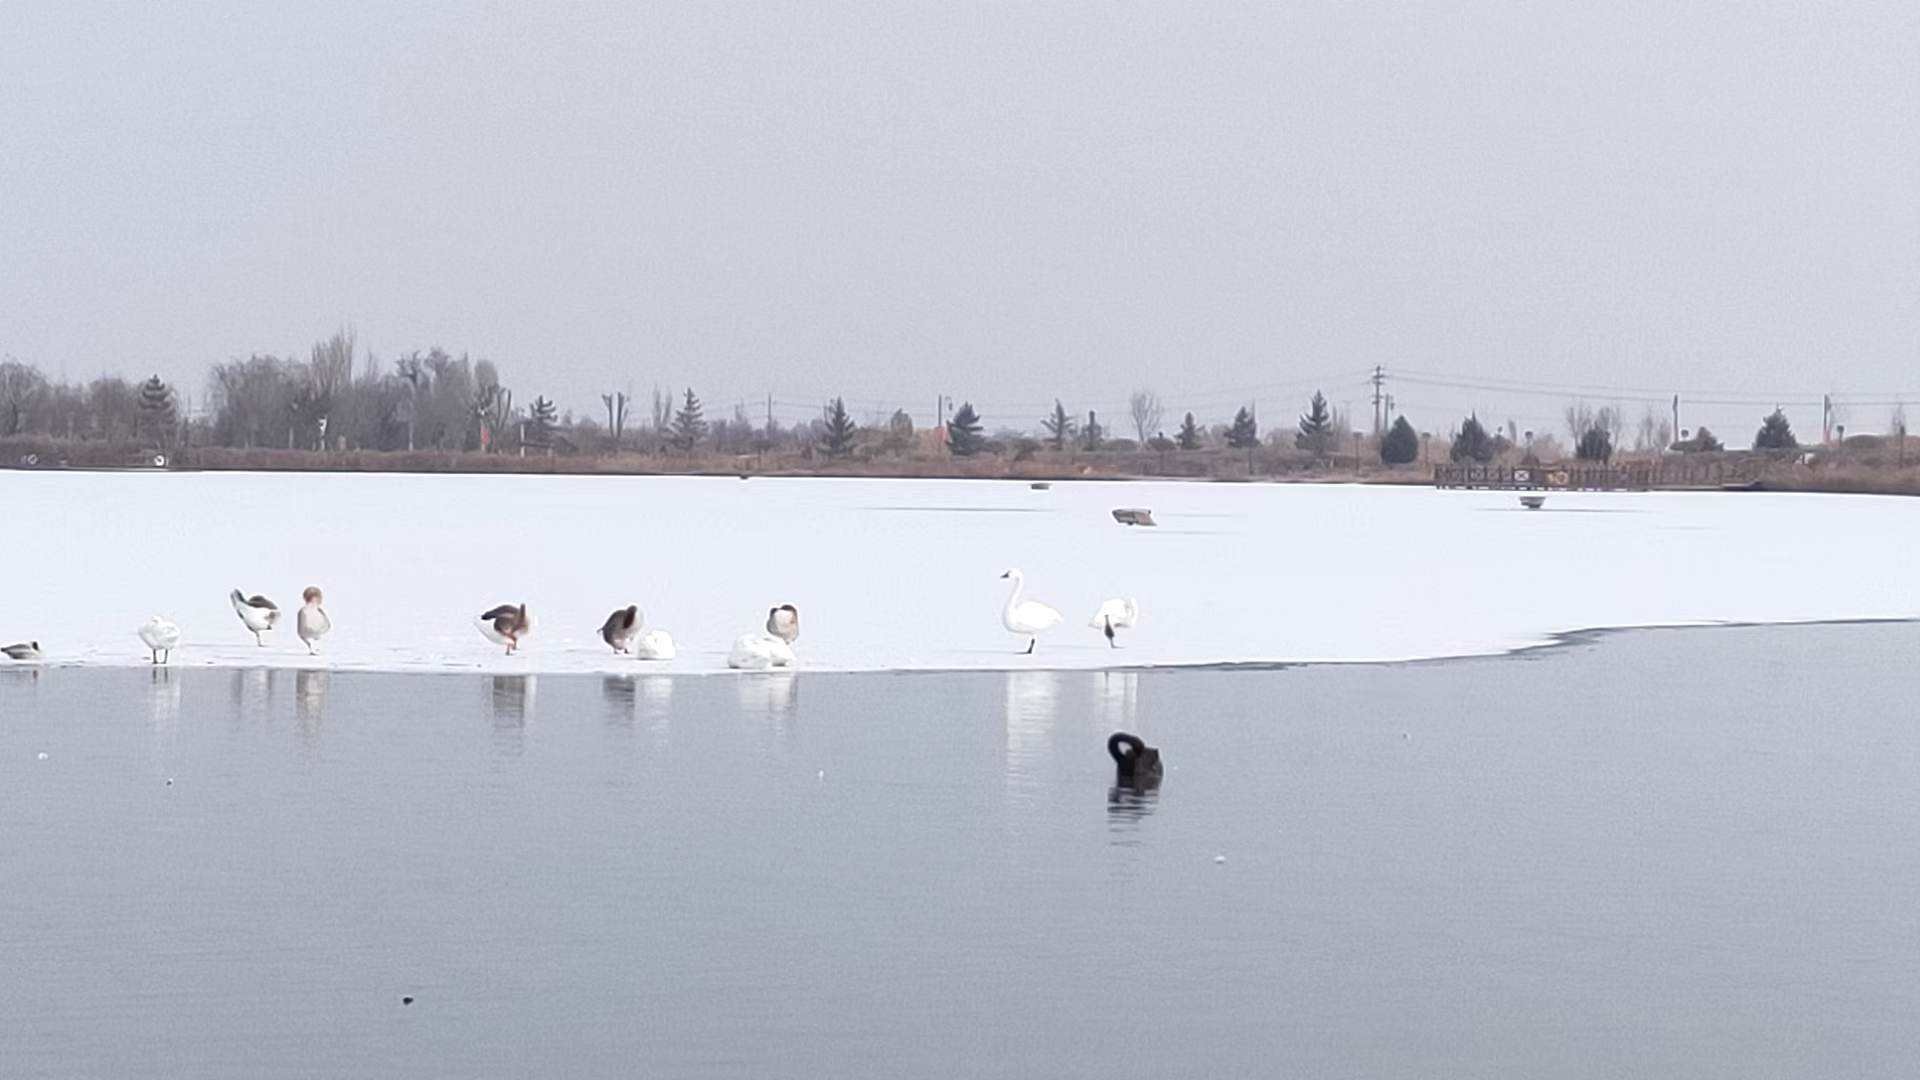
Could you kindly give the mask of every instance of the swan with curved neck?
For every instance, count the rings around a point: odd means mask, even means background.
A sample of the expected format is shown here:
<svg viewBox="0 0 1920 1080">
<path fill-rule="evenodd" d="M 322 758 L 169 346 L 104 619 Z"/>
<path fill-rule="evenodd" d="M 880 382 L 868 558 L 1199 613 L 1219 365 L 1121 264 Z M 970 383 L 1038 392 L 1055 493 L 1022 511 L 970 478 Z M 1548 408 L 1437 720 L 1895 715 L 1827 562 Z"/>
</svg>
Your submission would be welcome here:
<svg viewBox="0 0 1920 1080">
<path fill-rule="evenodd" d="M 1002 612 L 1003 626 L 1011 633 L 1029 638 L 1029 644 L 1023 653 L 1030 654 L 1036 650 L 1038 635 L 1050 629 L 1062 620 L 1061 613 L 1042 602 L 1022 599 L 1024 580 L 1022 572 L 1015 567 L 1003 573 L 1002 578 L 1011 580 L 1013 585 Z"/>
<path fill-rule="evenodd" d="M 1148 746 L 1137 736 L 1124 732 L 1115 732 L 1107 740 L 1107 750 L 1116 763 L 1116 778 L 1119 782 L 1136 784 L 1155 783 L 1164 775 L 1159 749 Z"/>
</svg>

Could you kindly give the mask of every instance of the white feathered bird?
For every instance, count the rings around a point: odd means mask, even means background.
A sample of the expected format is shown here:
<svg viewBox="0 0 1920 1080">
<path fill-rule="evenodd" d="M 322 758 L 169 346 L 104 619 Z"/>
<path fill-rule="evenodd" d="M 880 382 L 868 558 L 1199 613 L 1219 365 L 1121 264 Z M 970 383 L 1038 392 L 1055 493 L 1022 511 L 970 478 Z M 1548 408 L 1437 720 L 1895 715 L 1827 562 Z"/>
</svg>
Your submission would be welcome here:
<svg viewBox="0 0 1920 1080">
<path fill-rule="evenodd" d="M 1063 617 L 1057 610 L 1041 602 L 1022 599 L 1024 579 L 1022 572 L 1016 568 L 1005 571 L 1001 577 L 1013 581 L 1013 586 L 1003 609 L 1002 618 L 1003 625 L 1009 632 L 1030 638 L 1025 653 L 1032 654 L 1037 646 L 1037 636 L 1060 623 Z"/>
<path fill-rule="evenodd" d="M 787 644 L 778 638 L 762 634 L 746 634 L 735 640 L 726 662 L 729 668 L 744 670 L 764 670 L 772 668 L 792 667 L 796 662 L 795 654 Z"/>
<path fill-rule="evenodd" d="M 1105 599 L 1089 621 L 1091 627 L 1102 631 L 1111 646 L 1117 648 L 1116 631 L 1130 629 L 1136 625 L 1139 617 L 1139 608 L 1136 600 L 1131 597 Z"/>
<path fill-rule="evenodd" d="M 649 629 L 640 634 L 632 646 L 632 651 L 635 658 L 641 660 L 673 660 L 677 654 L 675 642 L 669 633 L 660 629 Z"/>
<path fill-rule="evenodd" d="M 155 614 L 137 630 L 138 635 L 150 650 L 151 663 L 162 664 L 170 661 L 170 652 L 180 644 L 182 634 L 179 625 Z"/>
<path fill-rule="evenodd" d="M 255 635 L 257 646 L 264 647 L 262 633 L 273 629 L 280 615 L 278 607 L 270 600 L 261 595 L 247 596 L 236 588 L 230 594 L 230 600 L 235 611 L 247 629 Z"/>
<path fill-rule="evenodd" d="M 323 596 L 320 588 L 310 586 L 303 591 L 303 606 L 296 617 L 296 628 L 298 636 L 306 644 L 310 654 L 317 652 L 317 642 L 331 630 L 331 620 L 321 606 Z"/>
<path fill-rule="evenodd" d="M 796 607 L 791 604 L 783 604 L 770 609 L 766 625 L 766 632 L 790 645 L 796 641 L 799 635 L 799 615 Z"/>
</svg>

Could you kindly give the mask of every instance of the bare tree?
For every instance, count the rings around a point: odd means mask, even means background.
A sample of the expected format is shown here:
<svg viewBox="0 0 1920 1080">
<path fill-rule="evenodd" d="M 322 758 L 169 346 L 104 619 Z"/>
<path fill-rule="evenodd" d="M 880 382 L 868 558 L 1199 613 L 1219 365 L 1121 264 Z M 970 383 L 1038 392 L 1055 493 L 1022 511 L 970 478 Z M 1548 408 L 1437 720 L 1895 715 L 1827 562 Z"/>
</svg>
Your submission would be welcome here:
<svg viewBox="0 0 1920 1080">
<path fill-rule="evenodd" d="M 608 430 L 612 437 L 615 448 L 619 446 L 625 428 L 628 415 L 629 397 L 625 392 L 617 391 L 601 395 L 608 414 Z"/>
<path fill-rule="evenodd" d="M 1140 442 L 1144 444 L 1150 433 L 1159 431 L 1163 418 L 1163 409 L 1157 394 L 1150 389 L 1137 389 L 1130 395 L 1130 415 Z"/>
<path fill-rule="evenodd" d="M 47 393 L 47 380 L 37 368 L 10 358 L 0 364 L 0 409 L 4 409 L 4 423 L 0 427 L 0 434 L 13 435 L 21 433 L 25 428 L 29 413 Z"/>
</svg>

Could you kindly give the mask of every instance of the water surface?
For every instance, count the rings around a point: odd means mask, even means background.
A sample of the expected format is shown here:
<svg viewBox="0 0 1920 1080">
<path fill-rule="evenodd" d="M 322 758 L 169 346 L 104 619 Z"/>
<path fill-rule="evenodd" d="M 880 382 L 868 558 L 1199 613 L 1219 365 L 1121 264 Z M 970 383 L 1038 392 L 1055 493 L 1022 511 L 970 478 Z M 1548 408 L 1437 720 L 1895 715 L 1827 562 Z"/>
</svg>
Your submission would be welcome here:
<svg viewBox="0 0 1920 1080">
<path fill-rule="evenodd" d="M 913 1077 L 1216 1075 L 1512 1077 L 1910 1075 L 1920 1044 L 1920 839 L 1919 626 L 1882 625 L 1641 632 L 1518 657 L 1410 665 L 1271 670 L 658 677 L 407 675 L 249 670 L 0 669 L 0 1057 L 6 1076 L 514 1076 Z M 1116 790 L 1102 743 L 1123 727 L 1162 747 L 1171 770 L 1158 792 Z"/>
</svg>

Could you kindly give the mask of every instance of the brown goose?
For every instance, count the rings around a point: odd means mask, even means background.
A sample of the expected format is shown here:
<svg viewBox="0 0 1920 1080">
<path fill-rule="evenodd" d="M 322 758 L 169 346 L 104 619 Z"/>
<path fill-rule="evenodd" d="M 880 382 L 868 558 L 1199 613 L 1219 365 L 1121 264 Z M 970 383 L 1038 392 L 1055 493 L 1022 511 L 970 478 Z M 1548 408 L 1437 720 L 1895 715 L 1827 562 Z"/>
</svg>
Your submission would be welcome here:
<svg viewBox="0 0 1920 1080">
<path fill-rule="evenodd" d="M 482 634 L 495 643 L 505 645 L 507 654 L 515 653 L 520 637 L 531 631 L 532 621 L 526 605 L 522 603 L 518 605 L 502 604 L 491 609 L 479 616 L 479 628 Z"/>
<path fill-rule="evenodd" d="M 601 638 L 617 653 L 628 652 L 629 643 L 638 630 L 643 620 L 640 611 L 636 605 L 630 605 L 622 609 L 618 609 L 611 613 L 600 630 Z"/>
</svg>

